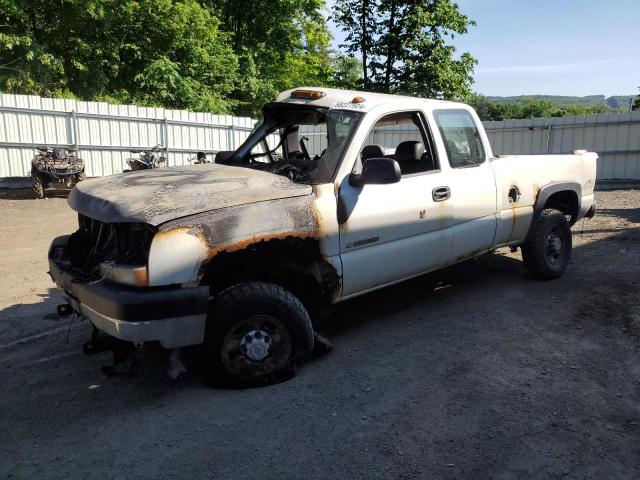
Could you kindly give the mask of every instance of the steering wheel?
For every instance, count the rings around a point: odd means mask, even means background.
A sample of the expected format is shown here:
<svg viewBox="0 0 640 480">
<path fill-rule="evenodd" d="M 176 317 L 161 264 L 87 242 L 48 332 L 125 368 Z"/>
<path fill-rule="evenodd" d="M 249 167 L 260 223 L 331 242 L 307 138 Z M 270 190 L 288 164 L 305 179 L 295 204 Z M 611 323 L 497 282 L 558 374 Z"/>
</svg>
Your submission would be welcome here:
<svg viewBox="0 0 640 480">
<path fill-rule="evenodd" d="M 276 163 L 282 159 L 282 156 L 275 151 L 282 145 L 283 138 L 281 137 L 277 145 L 271 149 L 268 146 L 266 139 L 262 141 L 265 152 L 254 153 L 249 155 L 249 162 L 255 158 L 267 156 L 270 164 Z"/>
</svg>

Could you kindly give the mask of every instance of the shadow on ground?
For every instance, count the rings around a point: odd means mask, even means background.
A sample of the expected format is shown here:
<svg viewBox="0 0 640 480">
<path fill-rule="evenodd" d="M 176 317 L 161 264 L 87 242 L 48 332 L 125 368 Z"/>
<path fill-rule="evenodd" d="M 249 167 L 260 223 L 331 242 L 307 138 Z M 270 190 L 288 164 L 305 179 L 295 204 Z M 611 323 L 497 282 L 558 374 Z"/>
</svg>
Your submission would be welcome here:
<svg viewBox="0 0 640 480">
<path fill-rule="evenodd" d="M 0 200 L 36 200 L 33 190 L 30 188 L 17 188 L 13 189 L 0 189 Z M 67 198 L 70 190 L 59 189 L 61 190 L 55 190 L 45 190 L 45 198 Z"/>
</svg>

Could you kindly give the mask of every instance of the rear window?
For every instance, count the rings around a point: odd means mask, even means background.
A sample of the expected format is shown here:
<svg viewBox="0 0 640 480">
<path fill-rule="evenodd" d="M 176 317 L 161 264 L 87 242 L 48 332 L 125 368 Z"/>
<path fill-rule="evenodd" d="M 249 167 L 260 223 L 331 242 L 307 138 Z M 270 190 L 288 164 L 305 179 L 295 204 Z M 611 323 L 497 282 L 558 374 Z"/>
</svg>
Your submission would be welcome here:
<svg viewBox="0 0 640 480">
<path fill-rule="evenodd" d="M 450 165 L 454 168 L 472 167 L 483 163 L 485 156 L 479 131 L 468 111 L 459 109 L 461 110 L 438 110 L 434 111 L 434 116 L 441 135 L 443 139 Z"/>
</svg>

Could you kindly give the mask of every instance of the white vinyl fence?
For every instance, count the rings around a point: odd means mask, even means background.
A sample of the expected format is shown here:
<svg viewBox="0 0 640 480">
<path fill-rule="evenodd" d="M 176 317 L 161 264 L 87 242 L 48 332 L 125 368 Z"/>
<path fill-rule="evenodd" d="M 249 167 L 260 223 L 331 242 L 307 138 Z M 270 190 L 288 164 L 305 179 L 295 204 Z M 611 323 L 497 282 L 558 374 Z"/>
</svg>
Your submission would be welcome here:
<svg viewBox="0 0 640 480">
<path fill-rule="evenodd" d="M 255 119 L 182 111 L 60 99 L 53 99 L 22 95 L 0 94 L 0 187 L 7 186 L 9 178 L 28 178 L 36 146 L 42 145 L 78 148 L 80 157 L 84 159 L 88 176 L 108 175 L 121 172 L 127 166 L 126 159 L 132 156 L 130 150 L 147 149 L 160 144 L 170 165 L 187 165 L 199 151 L 213 153 L 222 150 L 233 150 L 244 141 L 255 124 Z M 582 148 L 599 153 L 598 179 L 640 180 L 640 112 L 581 117 L 541 118 L 484 123 L 495 154 L 524 154 L 569 153 Z M 370 135 L 370 143 L 395 144 L 407 139 L 414 139 L 416 134 L 390 125 L 378 129 Z M 302 134 L 308 137 L 308 149 L 311 154 L 320 153 L 326 146 L 326 130 L 321 126 L 302 129 Z"/>
<path fill-rule="evenodd" d="M 640 180 L 640 112 L 587 116 L 579 117 L 539 118 L 493 122 L 484 122 L 494 154 L 526 154 L 571 153 L 578 148 L 597 152 L 599 156 L 597 179 L 602 180 Z"/>
<path fill-rule="evenodd" d="M 187 165 L 200 150 L 209 153 L 224 150 L 233 150 L 247 137 L 255 122 L 249 118 L 124 105 L 112 105 L 106 103 L 44 98 L 35 96 L 0 94 L 0 178 L 25 177 L 30 176 L 31 160 L 38 145 L 78 148 L 80 157 L 84 159 L 88 176 L 103 176 L 121 172 L 127 166 L 126 159 L 132 157 L 130 150 L 147 149 L 161 144 L 169 165 Z"/>
</svg>

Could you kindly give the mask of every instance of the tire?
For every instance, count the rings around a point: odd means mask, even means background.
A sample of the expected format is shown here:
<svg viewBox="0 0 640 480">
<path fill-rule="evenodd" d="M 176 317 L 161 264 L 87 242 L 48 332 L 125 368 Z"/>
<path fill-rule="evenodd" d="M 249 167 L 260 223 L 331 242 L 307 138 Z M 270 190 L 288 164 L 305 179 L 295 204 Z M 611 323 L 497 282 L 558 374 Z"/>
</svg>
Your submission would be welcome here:
<svg viewBox="0 0 640 480">
<path fill-rule="evenodd" d="M 85 170 L 83 170 L 76 174 L 75 184 L 76 182 L 76 184 L 86 179 L 86 177 Z"/>
<path fill-rule="evenodd" d="M 546 280 L 560 277 L 565 271 L 570 259 L 572 247 L 572 234 L 567 220 L 563 212 L 555 209 L 544 209 L 534 220 L 528 241 L 522 247 L 522 255 L 524 263 L 529 272 L 536 278 Z"/>
<path fill-rule="evenodd" d="M 297 358 L 313 349 L 314 341 L 312 325 L 307 310 L 294 295 L 278 285 L 264 282 L 246 282 L 226 289 L 210 301 L 204 342 L 200 349 L 199 362 L 204 380 L 211 386 L 249 387 L 271 384 L 291 377 L 293 373 L 293 363 Z"/>
<path fill-rule="evenodd" d="M 44 194 L 44 186 L 42 180 L 40 176 L 36 171 L 32 171 L 31 176 L 31 180 L 32 186 L 34 193 L 36 199 L 43 199 L 45 195 Z"/>
</svg>

